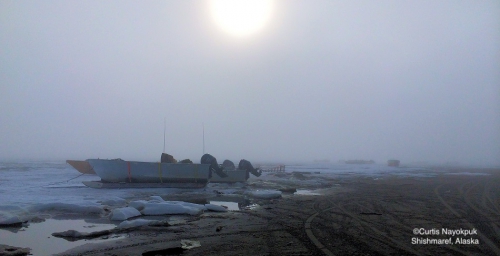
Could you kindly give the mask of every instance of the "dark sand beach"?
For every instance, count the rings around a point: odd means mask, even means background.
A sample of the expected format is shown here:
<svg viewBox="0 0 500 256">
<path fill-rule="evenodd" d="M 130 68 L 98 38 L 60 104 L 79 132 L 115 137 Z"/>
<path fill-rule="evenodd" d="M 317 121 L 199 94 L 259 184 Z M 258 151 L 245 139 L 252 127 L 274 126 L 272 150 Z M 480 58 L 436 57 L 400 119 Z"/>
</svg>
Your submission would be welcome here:
<svg viewBox="0 0 500 256">
<path fill-rule="evenodd" d="M 330 185 L 324 184 L 313 191 L 318 195 L 301 195 L 284 193 L 282 198 L 269 200 L 255 200 L 259 207 L 221 213 L 206 212 L 199 216 L 189 216 L 185 222 L 161 227 L 144 227 L 128 231 L 125 238 L 103 243 L 84 245 L 65 252 L 59 255 L 439 255 L 500 255 L 500 169 L 434 169 L 435 177 L 404 177 L 386 176 L 378 178 L 353 175 L 330 179 Z M 198 241 L 200 246 L 190 249 L 181 249 L 181 240 Z M 272 187 L 278 184 L 255 182 L 252 186 Z"/>
</svg>

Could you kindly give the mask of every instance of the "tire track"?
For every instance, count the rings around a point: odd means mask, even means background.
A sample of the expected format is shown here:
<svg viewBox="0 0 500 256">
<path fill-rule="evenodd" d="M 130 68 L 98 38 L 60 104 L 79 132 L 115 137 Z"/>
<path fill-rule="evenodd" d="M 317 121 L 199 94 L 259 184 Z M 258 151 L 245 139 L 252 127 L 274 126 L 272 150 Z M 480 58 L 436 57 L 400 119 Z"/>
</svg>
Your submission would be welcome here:
<svg viewBox="0 0 500 256">
<path fill-rule="evenodd" d="M 325 254 L 329 256 L 334 256 L 334 254 L 321 243 L 316 237 L 313 233 L 311 228 L 311 224 L 314 219 L 317 216 L 322 212 L 335 208 L 334 206 L 325 209 L 320 211 L 316 207 L 317 204 L 315 203 L 316 204 L 312 207 L 315 209 L 316 213 L 315 213 L 310 216 L 309 216 L 304 225 L 304 227 L 305 231 L 311 242 L 320 250 Z"/>
<path fill-rule="evenodd" d="M 499 208 L 497 203 L 494 202 L 496 201 L 492 199 L 489 195 L 489 193 L 491 189 L 491 182 L 490 182 L 486 185 L 484 194 L 485 194 L 487 199 L 490 203 L 494 209 L 492 209 L 496 214 L 500 214 L 500 208 Z"/>
<path fill-rule="evenodd" d="M 493 229 L 497 236 L 500 236 L 500 231 L 496 224 L 497 220 L 492 219 L 490 215 L 489 214 L 485 214 L 485 211 L 478 208 L 472 203 L 471 196 L 471 192 L 473 188 L 477 187 L 477 184 L 475 184 L 469 188 L 465 193 L 464 198 L 464 200 L 469 207 L 470 207 L 476 212 L 484 217 L 489 220 Z M 485 205 L 483 200 L 483 208 L 484 206 L 486 210 L 490 208 Z M 484 196 L 484 189 L 483 191 L 483 198 Z"/>
<path fill-rule="evenodd" d="M 421 254 L 410 247 L 391 237 L 386 235 L 386 233 L 381 231 L 373 226 L 375 226 L 374 224 L 359 218 L 350 212 L 346 210 L 340 205 L 338 205 L 334 203 L 329 200 L 333 205 L 332 209 L 333 208 L 336 207 L 340 209 L 343 212 L 348 215 L 359 223 L 366 226 L 374 232 L 381 236 L 385 237 L 386 239 L 391 241 L 394 245 L 387 244 L 393 246 L 406 251 L 412 253 L 416 255 L 421 255 Z"/>
<path fill-rule="evenodd" d="M 443 186 L 442 185 L 438 185 L 434 190 L 435 193 L 441 203 L 457 217 L 463 220 L 464 224 L 468 226 L 471 230 L 475 228 L 473 225 L 460 214 L 456 211 L 443 199 L 439 193 L 439 188 Z M 496 255 L 500 255 L 500 249 L 488 238 L 480 232 L 478 232 L 478 236 L 485 242 Z M 463 188 L 463 186 L 460 187 Z"/>
</svg>

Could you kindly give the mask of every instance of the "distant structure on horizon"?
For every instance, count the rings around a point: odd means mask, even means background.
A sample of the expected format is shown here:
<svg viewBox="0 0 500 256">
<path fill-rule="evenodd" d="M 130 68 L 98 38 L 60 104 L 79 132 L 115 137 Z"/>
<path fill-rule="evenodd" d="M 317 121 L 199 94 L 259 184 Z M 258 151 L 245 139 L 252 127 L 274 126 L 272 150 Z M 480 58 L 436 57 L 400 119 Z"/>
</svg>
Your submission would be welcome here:
<svg viewBox="0 0 500 256">
<path fill-rule="evenodd" d="M 400 161 L 398 160 L 388 160 L 388 166 L 398 167 L 400 165 Z"/>
<path fill-rule="evenodd" d="M 373 164 L 376 162 L 373 160 L 345 160 L 344 163 L 347 164 Z"/>
</svg>

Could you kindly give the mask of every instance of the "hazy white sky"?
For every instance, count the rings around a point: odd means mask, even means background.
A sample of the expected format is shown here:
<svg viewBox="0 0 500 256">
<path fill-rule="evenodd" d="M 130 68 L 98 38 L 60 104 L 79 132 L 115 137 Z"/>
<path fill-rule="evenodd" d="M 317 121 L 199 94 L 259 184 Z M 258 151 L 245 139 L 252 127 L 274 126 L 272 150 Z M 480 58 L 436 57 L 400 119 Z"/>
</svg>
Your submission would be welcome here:
<svg viewBox="0 0 500 256">
<path fill-rule="evenodd" d="M 406 162 L 421 161 L 500 165 L 500 1 L 461 1 L 449 0 L 379 1 L 287 0 L 275 1 L 270 18 L 261 31 L 246 37 L 236 37 L 220 29 L 211 15 L 208 1 L 2 1 L 0 8 L 0 159 L 57 159 L 116 158 L 159 161 L 163 146 L 163 123 L 166 116 L 166 151 L 178 159 L 190 158 L 198 162 L 202 154 L 202 127 L 205 126 L 205 150 L 220 160 L 229 159 L 236 162 L 243 158 L 253 161 L 311 161 L 315 159 L 373 159 L 381 163 L 393 158 Z"/>
</svg>

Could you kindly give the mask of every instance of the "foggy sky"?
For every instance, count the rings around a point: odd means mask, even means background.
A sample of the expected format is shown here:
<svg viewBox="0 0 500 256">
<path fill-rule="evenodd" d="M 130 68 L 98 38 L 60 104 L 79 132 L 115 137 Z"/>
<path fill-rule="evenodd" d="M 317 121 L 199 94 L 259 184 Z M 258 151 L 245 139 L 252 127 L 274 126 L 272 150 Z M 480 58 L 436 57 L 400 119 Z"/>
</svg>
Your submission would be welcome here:
<svg viewBox="0 0 500 256">
<path fill-rule="evenodd" d="M 166 152 L 178 159 L 190 158 L 197 163 L 203 152 L 203 126 L 205 133 L 205 151 L 213 155 L 221 162 L 226 158 L 236 162 L 243 158 L 252 161 L 311 161 L 317 159 L 371 159 L 380 162 L 398 158 L 403 163 L 422 161 L 500 165 L 500 1 L 445 1 L 425 0 L 403 1 L 308 1 L 288 0 L 276 1 L 271 19 L 263 31 L 246 38 L 234 37 L 219 29 L 213 21 L 206 1 L 2 1 L 0 8 L 0 160 L 23 159 L 57 159 L 122 158 L 128 160 L 159 161 L 163 146 L 164 117 L 166 117 Z"/>
</svg>

